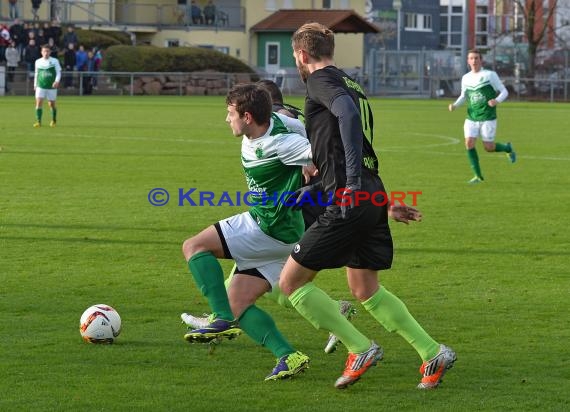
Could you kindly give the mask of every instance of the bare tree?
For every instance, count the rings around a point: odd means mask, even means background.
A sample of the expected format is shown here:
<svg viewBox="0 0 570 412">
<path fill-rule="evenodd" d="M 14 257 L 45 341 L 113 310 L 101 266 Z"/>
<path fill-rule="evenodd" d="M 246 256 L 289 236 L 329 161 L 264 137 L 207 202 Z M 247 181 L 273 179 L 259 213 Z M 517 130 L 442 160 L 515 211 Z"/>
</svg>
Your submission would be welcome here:
<svg viewBox="0 0 570 412">
<path fill-rule="evenodd" d="M 522 30 L 525 36 L 528 47 L 528 54 L 527 77 L 533 79 L 535 78 L 536 68 L 537 53 L 545 42 L 548 34 L 555 33 L 554 18 L 558 4 L 558 0 L 549 0 L 547 3 L 542 0 L 514 0 L 514 4 L 522 14 L 523 18 L 523 25 Z M 530 94 L 535 95 L 534 82 L 530 82 L 527 86 Z"/>
</svg>

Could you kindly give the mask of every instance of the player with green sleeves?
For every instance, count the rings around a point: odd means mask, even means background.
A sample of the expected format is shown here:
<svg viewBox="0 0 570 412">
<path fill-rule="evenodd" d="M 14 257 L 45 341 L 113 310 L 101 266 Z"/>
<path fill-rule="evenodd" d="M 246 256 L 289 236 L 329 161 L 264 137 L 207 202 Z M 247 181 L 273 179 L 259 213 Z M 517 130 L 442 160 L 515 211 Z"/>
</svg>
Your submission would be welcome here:
<svg viewBox="0 0 570 412">
<path fill-rule="evenodd" d="M 198 289 L 207 300 L 212 313 L 209 325 L 188 331 L 184 336 L 187 341 L 205 343 L 220 338 L 232 338 L 244 331 L 258 344 L 268 349 L 277 359 L 276 365 L 265 380 L 275 380 L 294 376 L 308 367 L 309 357 L 294 348 L 280 332 L 271 316 L 255 304 L 258 298 L 271 290 L 277 285 L 282 267 L 293 246 L 304 232 L 303 214 L 278 197 L 288 195 L 300 189 L 302 181 L 302 166 L 311 165 L 311 149 L 302 124 L 297 120 L 272 112 L 272 100 L 266 89 L 257 84 L 237 84 L 226 95 L 227 113 L 226 120 L 235 137 L 242 137 L 241 161 L 249 193 L 248 200 L 249 210 L 219 221 L 183 242 L 183 253 Z M 223 272 L 218 259 L 233 259 L 238 267 L 226 291 Z M 303 134 L 295 131 L 299 124 Z"/>
<path fill-rule="evenodd" d="M 36 106 L 35 104 L 36 122 L 32 125 L 35 127 L 41 127 L 42 116 L 43 112 L 43 102 L 46 98 L 51 109 L 52 119 L 50 123 L 51 128 L 56 126 L 57 116 L 56 100 L 57 96 L 57 89 L 59 85 L 61 77 L 61 66 L 58 60 L 50 56 L 51 50 L 48 44 L 41 46 L 41 53 L 42 57 L 36 60 L 35 65 L 34 85 Z"/>
<path fill-rule="evenodd" d="M 472 70 L 461 78 L 461 93 L 455 102 L 447 106 L 450 112 L 467 101 L 467 117 L 464 123 L 465 144 L 468 158 L 475 176 L 468 182 L 472 184 L 480 183 L 484 180 L 475 146 L 477 137 L 481 136 L 485 150 L 489 152 L 505 152 L 511 163 L 516 162 L 516 154 L 510 142 L 504 144 L 495 141 L 497 122 L 497 113 L 496 106 L 506 100 L 508 96 L 508 91 L 500 80 L 496 72 L 482 68 L 481 52 L 474 49 L 468 51 L 467 62 Z"/>
</svg>

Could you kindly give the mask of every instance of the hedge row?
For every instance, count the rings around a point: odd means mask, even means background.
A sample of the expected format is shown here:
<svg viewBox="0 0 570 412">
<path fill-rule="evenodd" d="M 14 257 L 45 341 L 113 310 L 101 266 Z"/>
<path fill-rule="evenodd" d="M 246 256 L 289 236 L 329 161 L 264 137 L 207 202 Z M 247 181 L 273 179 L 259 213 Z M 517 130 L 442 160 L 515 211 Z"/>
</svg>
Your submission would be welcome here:
<svg viewBox="0 0 570 412">
<path fill-rule="evenodd" d="M 130 44 L 130 38 L 126 33 L 118 32 L 106 32 L 91 30 L 85 30 L 77 29 L 76 33 L 78 37 L 79 44 L 84 46 L 86 50 L 92 49 L 96 47 L 100 49 L 106 49 L 113 46 L 124 44 Z M 77 51 L 77 44 L 76 49 Z"/>
<path fill-rule="evenodd" d="M 136 46 L 116 45 L 108 48 L 105 52 L 103 62 L 103 70 L 119 72 L 189 72 L 213 70 L 228 73 L 255 73 L 252 68 L 235 58 L 214 50 L 191 47 L 167 48 L 159 48 L 151 46 Z"/>
</svg>

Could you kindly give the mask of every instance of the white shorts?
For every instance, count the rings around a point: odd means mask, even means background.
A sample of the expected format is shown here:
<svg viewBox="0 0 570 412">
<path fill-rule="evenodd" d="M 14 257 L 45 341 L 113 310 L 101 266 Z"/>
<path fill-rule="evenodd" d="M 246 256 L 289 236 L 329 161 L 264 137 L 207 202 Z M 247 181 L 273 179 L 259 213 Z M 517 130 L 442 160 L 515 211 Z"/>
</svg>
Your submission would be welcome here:
<svg viewBox="0 0 570 412">
<path fill-rule="evenodd" d="M 218 222 L 223 236 L 232 257 L 235 261 L 239 270 L 257 269 L 273 287 L 278 284 L 280 273 L 295 243 L 289 244 L 284 243 L 269 236 L 262 231 L 248 211 L 231 217 Z"/>
<path fill-rule="evenodd" d="M 464 125 L 464 134 L 465 138 L 471 137 L 472 138 L 476 138 L 480 136 L 484 142 L 493 142 L 495 139 L 497 124 L 497 120 L 479 121 L 473 121 L 466 118 Z"/>
<path fill-rule="evenodd" d="M 57 96 L 57 89 L 45 89 L 38 87 L 36 87 L 35 93 L 35 97 L 37 98 L 46 99 L 49 101 L 55 101 Z"/>
</svg>

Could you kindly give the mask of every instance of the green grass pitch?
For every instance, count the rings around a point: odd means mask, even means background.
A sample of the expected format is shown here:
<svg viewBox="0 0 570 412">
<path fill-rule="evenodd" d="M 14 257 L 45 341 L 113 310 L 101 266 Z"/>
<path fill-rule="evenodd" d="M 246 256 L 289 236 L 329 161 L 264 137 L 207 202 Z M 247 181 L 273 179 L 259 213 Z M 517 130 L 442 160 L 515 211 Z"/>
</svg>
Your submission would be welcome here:
<svg viewBox="0 0 570 412">
<path fill-rule="evenodd" d="M 471 187 L 465 182 L 472 177 L 462 142 L 464 107 L 449 114 L 446 101 L 371 99 L 375 115 L 375 143 L 385 183 L 389 191 L 422 191 L 417 203 L 424 215 L 423 223 L 392 225 L 396 249 L 394 268 L 379 275 L 382 283 L 400 297 L 432 337 L 455 348 L 459 359 L 437 391 L 418 392 L 420 358 L 403 339 L 382 329 L 360 306 L 354 323 L 385 348 L 385 360 L 354 386 L 341 392 L 332 386 L 345 364 L 344 349 L 328 356 L 322 351 L 328 332 L 314 329 L 297 314 L 264 299 L 259 304 L 270 312 L 289 340 L 313 359 L 307 372 L 288 382 L 263 382 L 276 360 L 246 336 L 220 345 L 212 356 L 204 345 L 187 345 L 179 316 L 181 312 L 206 313 L 207 305 L 196 289 L 180 252 L 183 240 L 210 224 L 245 209 L 241 206 L 177 206 L 178 188 L 233 193 L 246 190 L 239 160 L 240 139 L 233 137 L 227 124 L 224 97 L 108 97 L 59 98 L 58 127 L 49 129 L 49 110 L 44 107 L 44 128 L 33 129 L 33 98 L 1 98 L 0 108 L 0 411 L 142 410 L 147 411 L 379 411 L 383 410 L 452 411 L 564 410 L 569 408 L 570 378 L 568 343 L 570 336 L 569 206 L 570 158 L 567 105 L 507 102 L 499 107 L 498 142 L 512 141 L 518 153 L 518 162 L 512 166 L 503 154 L 486 153 L 478 146 L 485 183 Z M 115 345 L 101 346 L 83 343 L 77 327 L 82 310 L 97 302 L 113 305 L 123 318 L 123 331 Z M 350 298 L 343 270 L 321 272 L 316 282 L 335 298 Z M 148 192 L 158 186 L 170 192 L 170 203 L 159 208 L 149 204 Z M 289 98 L 290 103 L 301 105 L 301 97 Z"/>
</svg>

